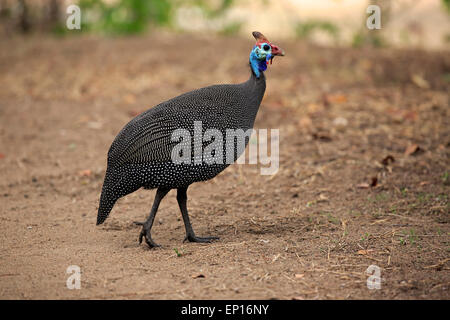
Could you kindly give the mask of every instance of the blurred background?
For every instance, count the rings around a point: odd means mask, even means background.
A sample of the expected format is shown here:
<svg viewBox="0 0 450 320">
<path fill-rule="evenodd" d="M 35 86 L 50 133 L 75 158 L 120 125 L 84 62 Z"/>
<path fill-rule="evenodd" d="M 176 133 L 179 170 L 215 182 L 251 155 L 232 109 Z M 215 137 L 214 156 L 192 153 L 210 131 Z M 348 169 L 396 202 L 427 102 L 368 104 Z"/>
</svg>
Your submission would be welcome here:
<svg viewBox="0 0 450 320">
<path fill-rule="evenodd" d="M 255 28 L 270 30 L 271 35 L 280 38 L 296 38 L 326 45 L 344 45 L 359 46 L 363 45 L 438 48 L 448 47 L 450 42 L 450 0 L 300 0 L 242 0 L 151 0 L 147 1 L 135 0 L 0 0 L 0 36 L 11 36 L 20 33 L 35 33 L 72 34 L 76 32 L 67 29 L 65 23 L 67 17 L 66 8 L 71 4 L 77 4 L 81 9 L 82 15 L 81 32 L 88 32 L 110 34 L 134 34 L 161 28 L 178 32 L 186 32 L 215 33 L 225 35 L 246 35 Z M 368 33 L 365 24 L 367 15 L 365 11 L 369 4 L 379 4 L 382 9 L 382 30 Z"/>
<path fill-rule="evenodd" d="M 449 299 L 450 205 L 450 97 L 450 0 L 146 0 L 0 0 L 0 298 L 69 298 L 324 299 Z M 96 210 L 104 177 L 109 146 L 123 126 L 139 113 L 181 93 L 214 84 L 246 82 L 250 74 L 248 58 L 255 41 L 249 32 L 258 30 L 286 51 L 285 57 L 276 57 L 266 72 L 267 86 L 254 128 L 280 128 L 280 168 L 274 176 L 261 176 L 257 165 L 232 165 L 213 180 L 190 186 L 190 213 L 199 234 L 217 233 L 223 241 L 200 247 L 182 242 L 182 223 L 175 197 L 167 197 L 158 213 L 157 241 L 166 247 L 153 252 L 137 244 L 138 227 L 131 222 L 142 219 L 149 208 L 153 191 L 140 190 L 119 200 L 110 217 L 100 229 L 95 227 Z M 383 271 L 383 290 L 367 290 L 365 269 L 375 262 Z M 82 290 L 67 290 L 65 269 L 75 263 L 83 269 Z M 67 7 L 75 2 L 81 9 L 81 31 L 66 28 Z M 367 5 L 376 3 L 381 9 L 381 30 L 367 30 Z M 182 253 L 179 257 L 173 252 L 174 245 Z"/>
</svg>

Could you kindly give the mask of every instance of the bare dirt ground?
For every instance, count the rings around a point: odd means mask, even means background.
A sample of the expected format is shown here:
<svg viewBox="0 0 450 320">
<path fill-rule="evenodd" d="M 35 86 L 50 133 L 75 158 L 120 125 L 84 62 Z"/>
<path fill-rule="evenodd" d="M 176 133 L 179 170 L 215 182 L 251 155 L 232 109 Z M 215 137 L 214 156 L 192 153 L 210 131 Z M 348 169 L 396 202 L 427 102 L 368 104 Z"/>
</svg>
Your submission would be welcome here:
<svg viewBox="0 0 450 320">
<path fill-rule="evenodd" d="M 97 206 L 106 165 L 107 150 L 118 131 L 136 114 L 162 101 L 189 90 L 216 83 L 238 83 L 248 78 L 247 59 L 253 40 L 161 34 L 123 39 L 80 37 L 62 39 L 22 38 L 1 40 L 0 48 L 0 299 L 207 299 L 362 299 L 449 299 L 450 274 L 449 179 L 450 126 L 449 91 L 450 57 L 447 52 L 399 51 L 391 49 L 363 50 L 312 47 L 299 43 L 277 43 L 286 50 L 286 57 L 276 59 L 267 72 L 267 90 L 257 118 L 256 128 L 280 128 L 280 168 L 275 176 L 262 176 L 257 165 L 233 165 L 213 180 L 192 185 L 188 192 L 192 223 L 198 235 L 219 235 L 220 241 L 207 245 L 183 243 L 184 229 L 173 190 L 162 202 L 153 230 L 153 239 L 164 247 L 153 251 L 137 243 L 140 228 L 131 222 L 146 218 L 156 191 L 140 190 L 120 200 L 103 226 L 95 227 Z M 77 264 L 82 270 L 80 291 L 66 289 L 66 268 Z M 371 264 L 381 268 L 381 290 L 368 290 L 365 271 Z"/>
</svg>

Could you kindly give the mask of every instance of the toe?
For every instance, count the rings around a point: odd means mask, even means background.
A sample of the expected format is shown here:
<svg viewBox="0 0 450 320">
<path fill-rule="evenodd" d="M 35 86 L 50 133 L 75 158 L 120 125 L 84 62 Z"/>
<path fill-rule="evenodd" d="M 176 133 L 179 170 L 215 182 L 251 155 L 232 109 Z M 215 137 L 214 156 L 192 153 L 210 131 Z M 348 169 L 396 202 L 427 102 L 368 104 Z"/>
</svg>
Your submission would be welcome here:
<svg viewBox="0 0 450 320">
<path fill-rule="evenodd" d="M 218 237 L 213 236 L 207 237 L 198 237 L 190 235 L 187 235 L 184 241 L 196 242 L 203 243 L 209 243 L 215 240 L 217 240 L 220 238 Z"/>
</svg>

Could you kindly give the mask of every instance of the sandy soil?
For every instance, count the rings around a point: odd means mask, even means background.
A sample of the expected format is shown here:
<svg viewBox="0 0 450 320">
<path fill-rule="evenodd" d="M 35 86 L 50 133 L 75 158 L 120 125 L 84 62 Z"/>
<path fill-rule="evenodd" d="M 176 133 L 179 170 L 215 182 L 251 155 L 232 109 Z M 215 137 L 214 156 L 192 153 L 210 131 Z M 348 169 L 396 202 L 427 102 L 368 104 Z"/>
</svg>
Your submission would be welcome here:
<svg viewBox="0 0 450 320">
<path fill-rule="evenodd" d="M 137 242 L 140 228 L 131 222 L 147 217 L 155 191 L 140 190 L 120 200 L 103 226 L 95 227 L 98 201 L 106 165 L 106 153 L 116 134 L 134 115 L 162 101 L 189 90 L 215 83 L 236 83 L 248 79 L 247 58 L 253 40 L 163 34 L 123 39 L 77 37 L 64 39 L 20 38 L 0 41 L 0 299 L 190 299 L 246 299 L 250 298 L 275 299 L 449 299 L 450 268 L 449 187 L 450 115 L 448 91 L 450 64 L 448 52 L 337 49 L 307 46 L 300 43 L 279 43 L 288 55 L 275 60 L 267 73 L 267 91 L 258 115 L 256 128 L 280 128 L 280 169 L 275 176 L 262 176 L 257 165 L 233 165 L 213 180 L 192 185 L 188 191 L 191 220 L 198 235 L 218 235 L 222 239 L 212 244 L 183 243 L 184 229 L 173 190 L 162 202 L 153 230 L 153 239 L 164 248 L 151 250 Z M 381 290 L 368 290 L 365 271 L 372 264 L 381 269 Z M 66 268 L 77 264 L 82 270 L 80 290 L 68 290 Z"/>
</svg>

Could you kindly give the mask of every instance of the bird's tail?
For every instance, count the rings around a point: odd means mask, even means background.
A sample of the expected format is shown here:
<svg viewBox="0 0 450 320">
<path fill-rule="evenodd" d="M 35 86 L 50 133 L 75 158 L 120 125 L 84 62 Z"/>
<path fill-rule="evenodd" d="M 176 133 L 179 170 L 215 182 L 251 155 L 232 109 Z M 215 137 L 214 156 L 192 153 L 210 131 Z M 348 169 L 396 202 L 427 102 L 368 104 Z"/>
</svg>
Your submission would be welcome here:
<svg viewBox="0 0 450 320">
<path fill-rule="evenodd" d="M 96 224 L 99 225 L 103 223 L 106 219 L 111 211 L 114 205 L 117 200 L 117 198 L 112 195 L 104 185 L 101 193 L 98 211 L 97 220 Z"/>
</svg>

